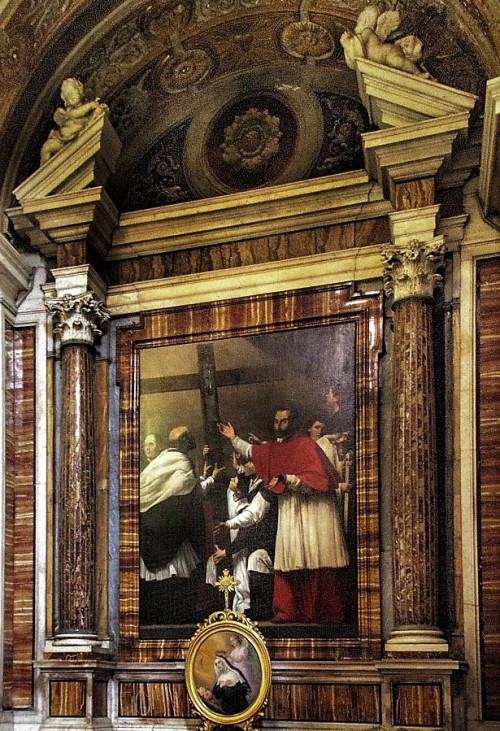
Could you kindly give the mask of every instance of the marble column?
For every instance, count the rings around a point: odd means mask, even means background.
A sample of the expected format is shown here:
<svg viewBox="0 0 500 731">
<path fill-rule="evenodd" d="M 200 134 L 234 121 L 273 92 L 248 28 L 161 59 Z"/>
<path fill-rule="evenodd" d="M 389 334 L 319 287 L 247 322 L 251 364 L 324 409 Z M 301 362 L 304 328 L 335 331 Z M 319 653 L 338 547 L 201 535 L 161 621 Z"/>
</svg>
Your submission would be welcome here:
<svg viewBox="0 0 500 731">
<path fill-rule="evenodd" d="M 436 272 L 443 264 L 444 252 L 443 237 L 433 237 L 437 205 L 424 208 L 398 212 L 390 215 L 392 243 L 383 250 L 385 291 L 393 300 L 394 319 L 392 445 L 393 579 L 394 628 L 386 645 L 387 652 L 446 652 L 448 648 L 438 624 L 438 579 L 437 470 L 433 336 L 433 293 L 443 277 Z"/>
<path fill-rule="evenodd" d="M 60 435 L 59 494 L 57 514 L 58 620 L 55 627 L 56 638 L 89 640 L 97 636 L 96 603 L 96 499 L 94 421 L 94 344 L 109 316 L 93 292 L 66 295 L 46 302 L 54 323 L 53 334 L 61 339 L 62 378 Z"/>
</svg>

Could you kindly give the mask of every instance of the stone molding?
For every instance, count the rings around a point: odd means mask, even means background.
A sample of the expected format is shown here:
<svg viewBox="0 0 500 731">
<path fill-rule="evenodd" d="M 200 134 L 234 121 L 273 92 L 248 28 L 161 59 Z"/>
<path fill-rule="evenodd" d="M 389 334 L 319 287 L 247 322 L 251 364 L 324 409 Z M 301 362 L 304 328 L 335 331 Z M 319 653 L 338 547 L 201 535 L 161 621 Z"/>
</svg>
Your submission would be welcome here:
<svg viewBox="0 0 500 731">
<path fill-rule="evenodd" d="M 388 128 L 377 131 L 364 133 L 362 137 L 366 169 L 371 178 L 377 181 L 387 197 L 392 198 L 395 184 L 435 176 L 440 172 L 444 162 L 452 157 L 454 143 L 461 134 L 467 131 L 469 119 L 468 113 L 462 112 L 450 116 L 431 119 L 401 127 Z"/>
<path fill-rule="evenodd" d="M 287 260 L 232 268 L 145 281 L 131 284 L 113 285 L 108 288 L 106 303 L 113 316 L 122 316 L 155 309 L 175 307 L 283 291 L 306 286 L 323 286 L 328 284 L 361 281 L 377 282 L 373 288 L 377 289 L 383 273 L 379 244 L 357 249 L 349 249 Z"/>
<path fill-rule="evenodd" d="M 500 227 L 500 76 L 487 81 L 482 145 L 482 151 L 479 184 L 479 195 L 483 205 L 485 214 L 490 217 L 495 224 Z"/>
<path fill-rule="evenodd" d="M 217 244 L 301 230 L 306 228 L 381 217 L 393 210 L 391 204 L 385 200 L 379 187 L 370 182 L 364 170 L 349 173 L 220 196 L 199 201 L 122 214 L 108 256 L 108 261 Z"/>
<path fill-rule="evenodd" d="M 56 255 L 57 245 L 88 240 L 99 254 L 105 258 L 115 228 L 118 222 L 119 215 L 117 210 L 106 191 L 101 187 L 93 187 L 85 190 L 65 193 L 42 198 L 26 200 L 21 207 L 22 213 L 17 208 L 7 211 L 8 216 L 19 231 L 30 233 L 33 226 L 39 233 L 37 242 L 31 241 L 45 257 L 51 258 Z"/>
<path fill-rule="evenodd" d="M 457 114 L 470 112 L 478 98 L 474 95 L 416 75 L 412 75 L 366 59 L 356 58 L 359 93 L 372 123 L 380 128 L 404 126 L 433 118 L 453 116 Z"/>
<path fill-rule="evenodd" d="M 24 290 L 28 290 L 32 272 L 31 268 L 14 248 L 8 239 L 0 233 L 0 303 L 5 305 L 12 313 L 16 313 L 16 300 L 20 292 Z"/>
</svg>

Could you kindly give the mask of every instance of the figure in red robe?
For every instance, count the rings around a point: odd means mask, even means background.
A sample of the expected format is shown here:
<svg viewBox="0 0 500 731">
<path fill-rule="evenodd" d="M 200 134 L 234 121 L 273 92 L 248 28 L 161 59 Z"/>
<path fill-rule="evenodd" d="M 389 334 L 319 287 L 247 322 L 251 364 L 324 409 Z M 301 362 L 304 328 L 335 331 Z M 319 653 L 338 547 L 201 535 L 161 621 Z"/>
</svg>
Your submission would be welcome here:
<svg viewBox="0 0 500 731">
<path fill-rule="evenodd" d="M 312 622 L 339 623 L 345 620 L 345 603 L 342 569 L 348 565 L 349 559 L 337 503 L 336 490 L 339 483 L 339 476 L 323 452 L 310 437 L 294 434 L 291 427 L 292 415 L 290 409 L 280 409 L 275 413 L 274 424 L 276 440 L 262 444 L 251 444 L 237 436 L 232 424 L 219 424 L 220 432 L 231 440 L 233 448 L 245 458 L 254 460 L 257 475 L 265 482 L 268 489 L 278 494 L 278 525 L 276 538 L 274 595 L 273 600 L 274 621 L 308 623 Z"/>
</svg>

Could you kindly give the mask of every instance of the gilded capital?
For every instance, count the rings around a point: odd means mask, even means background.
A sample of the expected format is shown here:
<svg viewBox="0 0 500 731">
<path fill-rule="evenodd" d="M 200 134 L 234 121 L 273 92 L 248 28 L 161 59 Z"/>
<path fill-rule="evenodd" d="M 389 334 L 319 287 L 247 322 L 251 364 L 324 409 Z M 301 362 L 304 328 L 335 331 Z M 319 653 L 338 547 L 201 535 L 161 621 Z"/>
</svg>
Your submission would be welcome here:
<svg viewBox="0 0 500 731">
<path fill-rule="evenodd" d="M 417 239 L 412 239 L 404 243 L 386 245 L 382 250 L 382 256 L 384 267 L 384 287 L 386 294 L 394 296 L 394 303 L 409 298 L 432 298 L 435 288 L 441 285 L 443 276 L 436 271 L 443 266 L 445 249 L 443 236 L 438 236 L 427 242 L 422 242 Z"/>
<path fill-rule="evenodd" d="M 102 302 L 98 300 L 93 292 L 88 292 L 84 294 L 74 295 L 65 294 L 62 298 L 49 300 L 46 304 L 47 308 L 53 319 L 54 327 L 53 331 L 55 335 L 59 336 L 62 344 L 75 343 L 93 345 L 96 338 L 100 336 L 110 317 Z"/>
</svg>

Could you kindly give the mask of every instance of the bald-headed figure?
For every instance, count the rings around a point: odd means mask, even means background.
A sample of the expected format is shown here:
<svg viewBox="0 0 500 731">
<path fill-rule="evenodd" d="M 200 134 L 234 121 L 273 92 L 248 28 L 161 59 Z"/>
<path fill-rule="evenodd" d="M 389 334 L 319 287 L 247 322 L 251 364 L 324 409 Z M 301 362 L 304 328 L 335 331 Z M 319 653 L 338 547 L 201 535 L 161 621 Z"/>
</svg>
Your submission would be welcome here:
<svg viewBox="0 0 500 731">
<path fill-rule="evenodd" d="M 179 426 L 173 428 L 170 432 L 168 438 L 170 448 L 180 451 L 187 455 L 190 451 L 196 447 L 196 441 L 194 436 L 187 426 Z"/>
</svg>

